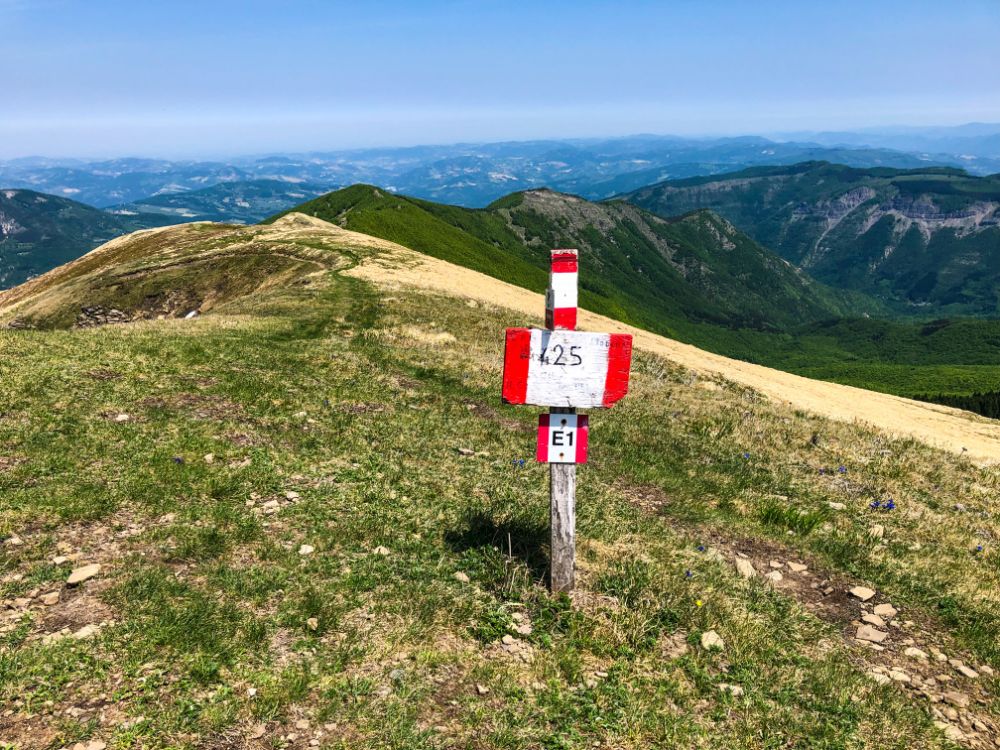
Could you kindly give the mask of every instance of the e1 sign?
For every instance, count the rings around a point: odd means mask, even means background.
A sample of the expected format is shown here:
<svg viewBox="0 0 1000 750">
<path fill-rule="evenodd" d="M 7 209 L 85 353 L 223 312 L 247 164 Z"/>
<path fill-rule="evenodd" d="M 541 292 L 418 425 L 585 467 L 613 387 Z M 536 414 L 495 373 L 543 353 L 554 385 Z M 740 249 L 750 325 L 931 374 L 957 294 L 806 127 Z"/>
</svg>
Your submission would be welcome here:
<svg viewBox="0 0 1000 750">
<path fill-rule="evenodd" d="M 589 432 L 588 415 L 552 413 L 539 415 L 539 422 L 536 459 L 542 463 L 565 463 L 578 464 L 586 463 Z"/>
</svg>

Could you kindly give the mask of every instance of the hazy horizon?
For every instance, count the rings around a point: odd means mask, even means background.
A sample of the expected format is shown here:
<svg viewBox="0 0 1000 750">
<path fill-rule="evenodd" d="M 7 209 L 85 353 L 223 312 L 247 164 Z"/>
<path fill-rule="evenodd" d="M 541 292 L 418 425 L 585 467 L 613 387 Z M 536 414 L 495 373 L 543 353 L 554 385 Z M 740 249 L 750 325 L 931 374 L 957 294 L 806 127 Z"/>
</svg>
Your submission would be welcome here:
<svg viewBox="0 0 1000 750">
<path fill-rule="evenodd" d="M 0 0 L 0 15 L 15 73 L 6 83 L 0 108 L 0 158 L 40 155 L 52 158 L 101 158 L 131 155 L 159 158 L 226 158 L 240 155 L 464 143 L 618 137 L 638 133 L 710 137 L 909 126 L 942 126 L 1000 120 L 995 77 L 1000 65 L 1000 4 L 986 0 L 966 0 L 948 5 L 890 0 L 877 5 L 850 0 L 834 8 L 779 0 L 755 7 L 729 0 L 706 6 L 693 2 L 661 3 L 559 2 L 514 10 L 495 2 L 384 3 L 376 10 L 343 3 L 304 2 L 283 8 L 259 1 L 139 5 L 110 0 L 78 5 L 67 0 Z M 927 53 L 949 48 L 948 58 Z"/>
</svg>

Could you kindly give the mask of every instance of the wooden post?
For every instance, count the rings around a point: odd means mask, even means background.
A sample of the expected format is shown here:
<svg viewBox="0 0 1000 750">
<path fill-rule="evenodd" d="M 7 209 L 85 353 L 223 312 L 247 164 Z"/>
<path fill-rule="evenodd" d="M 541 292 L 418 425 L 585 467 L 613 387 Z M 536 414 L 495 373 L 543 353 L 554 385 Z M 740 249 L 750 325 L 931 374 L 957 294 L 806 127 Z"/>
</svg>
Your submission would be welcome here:
<svg viewBox="0 0 1000 750">
<path fill-rule="evenodd" d="M 575 507 L 576 463 L 550 463 L 550 591 L 554 593 L 573 591 L 575 583 L 575 531 L 576 511 Z M 578 252 L 574 250 L 558 250 L 551 251 L 551 269 L 549 286 L 546 297 L 546 327 L 550 330 L 575 330 L 577 321 L 578 275 Z M 549 410 L 552 415 L 577 413 L 574 407 L 554 407 Z"/>
<path fill-rule="evenodd" d="M 573 591 L 575 584 L 575 513 L 576 463 L 550 463 L 550 521 L 551 531 L 550 554 L 550 589 L 553 593 Z M 577 409 L 568 407 L 553 407 L 550 414 L 575 414 Z"/>
</svg>

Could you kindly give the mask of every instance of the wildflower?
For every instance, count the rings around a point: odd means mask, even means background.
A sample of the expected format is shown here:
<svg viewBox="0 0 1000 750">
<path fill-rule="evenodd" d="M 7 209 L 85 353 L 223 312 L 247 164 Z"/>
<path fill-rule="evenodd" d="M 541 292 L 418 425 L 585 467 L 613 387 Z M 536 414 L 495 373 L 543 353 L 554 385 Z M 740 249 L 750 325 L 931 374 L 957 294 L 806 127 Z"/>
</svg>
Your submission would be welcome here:
<svg viewBox="0 0 1000 750">
<path fill-rule="evenodd" d="M 520 468 L 524 468 L 525 464 L 525 459 L 521 458 L 519 461 L 519 464 Z"/>
<path fill-rule="evenodd" d="M 750 459 L 750 453 L 748 452 L 744 452 L 743 454 L 743 458 L 746 459 Z"/>
<path fill-rule="evenodd" d="M 983 545 L 979 544 L 981 545 L 977 545 L 976 552 L 979 553 L 983 552 L 985 550 L 984 549 Z"/>
<path fill-rule="evenodd" d="M 173 458 L 173 462 L 176 464 L 180 465 L 184 464 L 184 458 L 179 456 L 177 456 Z"/>
<path fill-rule="evenodd" d="M 687 578 L 691 578 L 693 574 L 692 573 L 689 569 L 685 573 L 685 577 Z"/>
<path fill-rule="evenodd" d="M 876 499 L 877 500 L 873 500 L 870 504 L 870 508 L 873 509 L 879 509 L 881 505 L 880 501 Z"/>
<path fill-rule="evenodd" d="M 697 550 L 700 552 L 704 552 L 706 548 L 705 547 L 704 545 L 698 545 Z"/>
<path fill-rule="evenodd" d="M 820 468 L 819 470 L 819 474 L 821 475 L 825 475 L 825 468 Z"/>
<path fill-rule="evenodd" d="M 842 474 L 843 474 L 847 473 L 847 469 L 845 465 L 840 465 L 838 468 L 838 472 Z"/>
<path fill-rule="evenodd" d="M 885 510 L 889 511 L 893 510 L 896 506 L 895 501 L 891 498 L 885 503 L 884 508 Z"/>
<path fill-rule="evenodd" d="M 703 605 L 702 599 L 701 601 L 700 599 L 695 602 L 697 607 L 702 607 Z"/>
</svg>

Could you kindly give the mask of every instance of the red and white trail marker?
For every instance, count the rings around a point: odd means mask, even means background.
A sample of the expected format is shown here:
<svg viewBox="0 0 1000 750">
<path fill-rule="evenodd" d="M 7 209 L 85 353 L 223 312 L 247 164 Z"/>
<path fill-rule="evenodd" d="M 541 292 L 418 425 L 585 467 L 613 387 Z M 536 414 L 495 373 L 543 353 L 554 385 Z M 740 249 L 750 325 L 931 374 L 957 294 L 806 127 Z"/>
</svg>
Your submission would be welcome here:
<svg viewBox="0 0 1000 750">
<path fill-rule="evenodd" d="M 575 505 L 576 463 L 586 463 L 589 432 L 588 416 L 576 414 L 576 408 L 607 408 L 625 396 L 628 390 L 633 338 L 629 335 L 576 331 L 578 295 L 578 251 L 561 249 L 552 251 L 550 282 L 546 297 L 546 330 L 530 328 L 511 328 L 506 331 L 502 399 L 507 404 L 551 406 L 551 413 L 540 415 L 536 458 L 550 464 L 550 517 L 551 521 L 550 588 L 553 592 L 572 592 L 575 582 Z"/>
<path fill-rule="evenodd" d="M 577 321 L 578 297 L 578 251 L 574 249 L 552 250 L 550 281 L 546 296 L 546 327 L 550 330 L 575 330 Z"/>
<path fill-rule="evenodd" d="M 536 458 L 541 463 L 572 463 L 579 464 L 586 463 L 589 431 L 588 415 L 564 414 L 540 414 Z"/>
<path fill-rule="evenodd" d="M 553 331 L 524 328 L 507 328 L 502 399 L 509 404 L 584 408 L 609 407 L 626 395 L 628 390 L 633 338 L 629 335 L 557 330 Z"/>
</svg>

